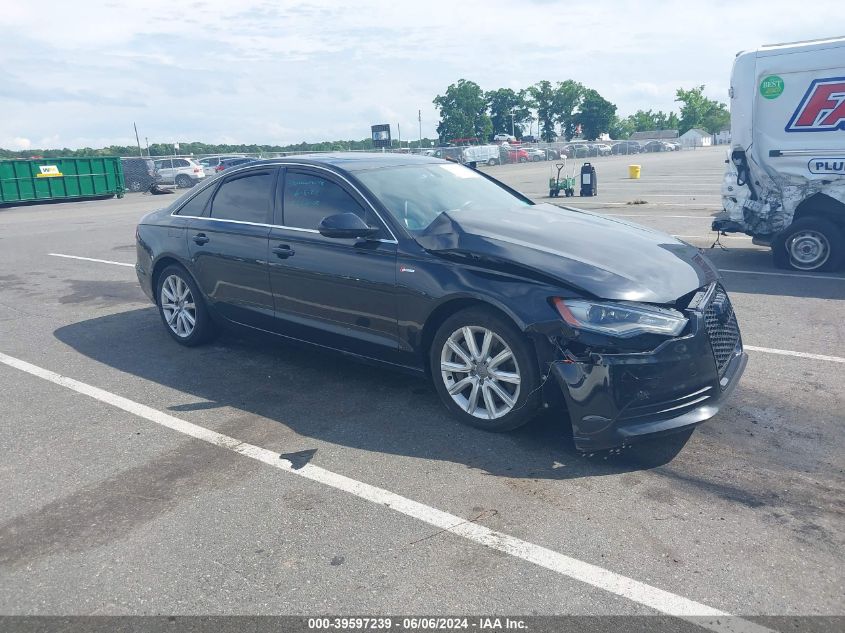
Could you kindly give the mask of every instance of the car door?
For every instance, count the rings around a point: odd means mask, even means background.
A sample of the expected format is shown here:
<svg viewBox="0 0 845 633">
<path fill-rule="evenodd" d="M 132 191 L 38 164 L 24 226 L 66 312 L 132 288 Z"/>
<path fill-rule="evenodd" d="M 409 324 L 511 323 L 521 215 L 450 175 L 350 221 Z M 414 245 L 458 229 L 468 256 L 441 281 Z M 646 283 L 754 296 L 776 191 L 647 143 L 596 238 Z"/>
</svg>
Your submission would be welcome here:
<svg viewBox="0 0 845 633">
<path fill-rule="evenodd" d="M 165 184 L 173 184 L 175 176 L 175 171 L 172 164 L 172 159 L 161 159 L 156 161 L 156 166 L 161 182 Z"/>
<path fill-rule="evenodd" d="M 395 296 L 397 244 L 393 236 L 361 194 L 349 182 L 326 169 L 298 167 L 287 167 L 279 178 L 275 225 L 270 232 L 270 280 L 275 302 L 278 331 L 287 335 L 358 354 L 388 361 L 396 357 L 398 350 L 397 308 Z M 357 213 L 368 225 L 380 228 L 380 233 L 372 239 L 337 239 L 322 236 L 316 228 L 324 217 L 343 212 Z"/>
<path fill-rule="evenodd" d="M 207 195 L 209 199 L 200 216 L 188 217 L 187 239 L 194 277 L 213 309 L 220 315 L 234 322 L 271 331 L 274 323 L 274 302 L 270 287 L 268 265 L 268 239 L 275 198 L 277 168 L 269 166 L 235 174 L 215 186 L 203 189 L 199 195 Z"/>
</svg>

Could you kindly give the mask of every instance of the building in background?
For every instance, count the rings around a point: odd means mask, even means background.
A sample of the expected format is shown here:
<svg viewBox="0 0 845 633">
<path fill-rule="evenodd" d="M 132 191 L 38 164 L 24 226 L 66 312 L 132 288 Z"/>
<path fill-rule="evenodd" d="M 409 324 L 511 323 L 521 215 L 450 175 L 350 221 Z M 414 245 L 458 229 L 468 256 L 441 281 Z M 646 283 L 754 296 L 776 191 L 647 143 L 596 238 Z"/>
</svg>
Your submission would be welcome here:
<svg viewBox="0 0 845 633">
<path fill-rule="evenodd" d="M 683 146 L 688 147 L 708 147 L 712 145 L 713 139 L 713 135 L 707 131 L 697 128 L 692 128 L 680 136 L 679 139 Z"/>
<path fill-rule="evenodd" d="M 658 140 L 673 140 L 678 138 L 678 130 L 649 130 L 647 131 L 639 131 L 632 133 L 629 140 L 641 141 Z"/>
</svg>

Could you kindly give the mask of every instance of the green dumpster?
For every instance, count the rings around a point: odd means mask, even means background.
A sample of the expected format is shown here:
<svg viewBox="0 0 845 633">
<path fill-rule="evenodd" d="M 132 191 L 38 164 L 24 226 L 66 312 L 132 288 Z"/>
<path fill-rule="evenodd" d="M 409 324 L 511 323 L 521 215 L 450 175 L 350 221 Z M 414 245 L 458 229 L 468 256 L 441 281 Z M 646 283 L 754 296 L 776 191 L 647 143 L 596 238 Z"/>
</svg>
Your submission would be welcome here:
<svg viewBox="0 0 845 633">
<path fill-rule="evenodd" d="M 69 200 L 83 198 L 105 198 L 114 196 L 123 197 L 125 189 L 121 160 L 117 157 L 93 157 L 91 158 L 65 158 L 18 160 L 0 159 L 0 205 L 6 205 L 37 201 Z"/>
</svg>

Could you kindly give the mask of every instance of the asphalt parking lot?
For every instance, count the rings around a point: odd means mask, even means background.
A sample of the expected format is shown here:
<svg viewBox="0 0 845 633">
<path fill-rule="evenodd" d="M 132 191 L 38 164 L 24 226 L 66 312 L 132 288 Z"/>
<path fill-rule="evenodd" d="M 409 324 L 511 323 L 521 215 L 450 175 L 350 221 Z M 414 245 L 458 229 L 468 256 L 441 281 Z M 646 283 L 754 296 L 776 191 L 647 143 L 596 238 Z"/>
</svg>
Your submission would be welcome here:
<svg viewBox="0 0 845 633">
<path fill-rule="evenodd" d="M 449 417 L 426 382 L 321 352 L 227 334 L 208 346 L 188 350 L 172 343 L 134 278 L 134 227 L 141 215 L 172 199 L 131 193 L 125 199 L 0 209 L 0 413 L 4 501 L 0 508 L 0 612 L 7 614 L 527 614 L 623 615 L 665 613 L 764 615 L 843 615 L 845 547 L 845 273 L 796 274 L 772 268 L 770 253 L 742 237 L 721 238 L 726 248 L 706 251 L 724 274 L 750 355 L 748 368 L 728 407 L 696 431 L 684 446 L 664 443 L 612 455 L 583 456 L 574 450 L 561 413 L 551 412 L 514 434 L 492 435 L 458 425 Z M 668 231 L 706 249 L 713 241 L 709 218 L 718 210 L 723 151 L 717 149 L 596 159 L 599 196 L 555 201 Z M 547 199 L 550 162 L 483 168 L 536 199 Z M 636 161 L 644 169 L 640 181 L 627 180 L 627 165 Z"/>
</svg>

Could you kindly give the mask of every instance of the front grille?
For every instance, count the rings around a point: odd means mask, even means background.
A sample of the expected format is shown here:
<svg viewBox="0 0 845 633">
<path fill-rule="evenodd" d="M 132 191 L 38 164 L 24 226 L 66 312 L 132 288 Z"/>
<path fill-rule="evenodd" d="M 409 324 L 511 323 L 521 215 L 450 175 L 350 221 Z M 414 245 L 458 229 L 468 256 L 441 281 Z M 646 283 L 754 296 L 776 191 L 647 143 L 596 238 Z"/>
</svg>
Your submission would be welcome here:
<svg viewBox="0 0 845 633">
<path fill-rule="evenodd" d="M 705 310 L 705 323 L 720 379 L 724 374 L 740 337 L 738 325 L 734 311 L 727 294 L 721 285 L 717 285 Z"/>
</svg>

